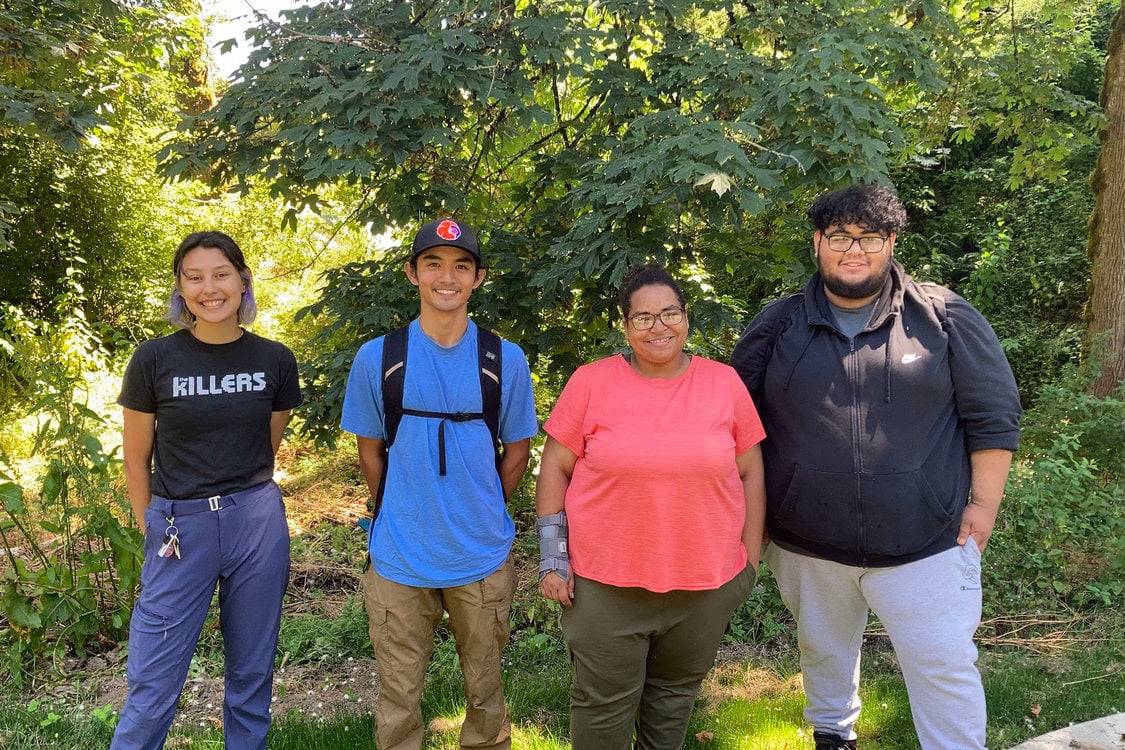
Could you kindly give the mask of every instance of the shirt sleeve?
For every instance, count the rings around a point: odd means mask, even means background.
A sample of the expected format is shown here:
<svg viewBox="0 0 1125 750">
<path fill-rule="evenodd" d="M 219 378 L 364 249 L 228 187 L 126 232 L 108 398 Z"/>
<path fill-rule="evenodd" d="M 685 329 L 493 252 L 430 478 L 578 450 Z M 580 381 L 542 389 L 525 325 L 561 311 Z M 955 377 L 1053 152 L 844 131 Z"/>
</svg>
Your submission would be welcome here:
<svg viewBox="0 0 1125 750">
<path fill-rule="evenodd" d="M 526 357 L 520 347 L 506 340 L 502 342 L 503 362 L 501 404 L 499 429 L 501 443 L 512 443 L 532 437 L 538 433 L 539 428 L 529 366 Z"/>
<path fill-rule="evenodd" d="M 385 439 L 381 370 L 383 337 L 362 345 L 351 366 L 346 387 L 341 419 L 341 429 L 361 437 L 376 439 Z"/>
<path fill-rule="evenodd" d="M 733 423 L 736 455 L 741 455 L 766 438 L 766 433 L 756 408 L 748 392 L 736 374 L 732 373 L 730 389 L 732 396 L 734 419 Z"/>
<path fill-rule="evenodd" d="M 950 363 L 957 414 L 965 428 L 967 449 L 971 452 L 989 449 L 1017 450 L 1019 442 L 1019 423 L 1022 412 L 1017 384 L 997 336 L 983 315 L 960 296 L 949 292 L 946 301 Z"/>
<path fill-rule="evenodd" d="M 580 458 L 585 455 L 585 432 L 584 427 L 590 399 L 588 369 L 580 366 L 569 379 L 544 425 L 544 431 Z"/>
<path fill-rule="evenodd" d="M 123 377 L 122 386 L 117 402 L 122 407 L 145 413 L 156 413 L 155 376 L 155 348 L 150 342 L 142 342 L 131 357 Z"/>
<path fill-rule="evenodd" d="M 303 398 L 300 390 L 298 368 L 295 357 L 290 349 L 282 345 L 279 360 L 279 383 L 273 406 L 274 411 L 285 411 L 295 408 L 303 403 Z"/>
</svg>

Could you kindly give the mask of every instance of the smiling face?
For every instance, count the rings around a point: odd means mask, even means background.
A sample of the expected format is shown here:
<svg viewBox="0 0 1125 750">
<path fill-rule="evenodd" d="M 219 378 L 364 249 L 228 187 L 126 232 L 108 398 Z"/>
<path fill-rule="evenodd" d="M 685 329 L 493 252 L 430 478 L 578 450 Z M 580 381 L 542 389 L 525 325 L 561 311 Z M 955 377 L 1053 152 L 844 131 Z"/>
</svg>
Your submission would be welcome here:
<svg viewBox="0 0 1125 750">
<path fill-rule="evenodd" d="M 669 326 L 660 319 L 660 313 L 671 310 L 682 310 L 682 306 L 674 290 L 665 284 L 650 284 L 638 288 L 630 297 L 628 319 L 624 322 L 626 339 L 632 350 L 635 363 L 640 370 L 654 373 L 679 367 L 689 328 L 687 314 L 679 322 Z M 645 313 L 655 316 L 652 328 L 645 330 L 635 330 L 630 318 Z"/>
<path fill-rule="evenodd" d="M 479 268 L 473 256 L 465 250 L 450 246 L 438 246 L 422 251 L 414 261 L 406 263 L 405 270 L 410 282 L 418 287 L 423 312 L 450 313 L 465 313 L 470 294 L 484 281 L 486 271 Z"/>
<path fill-rule="evenodd" d="M 195 327 L 238 328 L 238 313 L 246 285 L 235 266 L 223 251 L 215 247 L 197 247 L 184 254 L 177 279 L 177 284 L 187 309 L 195 318 Z"/>
<path fill-rule="evenodd" d="M 817 262 L 824 284 L 826 295 L 834 304 L 844 308 L 862 307 L 877 297 L 882 289 L 890 272 L 890 267 L 896 235 L 892 232 L 887 236 L 855 224 L 831 226 L 823 232 L 818 231 L 814 235 Z M 865 253 L 858 242 L 852 242 L 846 252 L 837 252 L 829 248 L 829 237 L 843 235 L 856 239 L 864 237 L 887 237 L 879 252 Z"/>
</svg>

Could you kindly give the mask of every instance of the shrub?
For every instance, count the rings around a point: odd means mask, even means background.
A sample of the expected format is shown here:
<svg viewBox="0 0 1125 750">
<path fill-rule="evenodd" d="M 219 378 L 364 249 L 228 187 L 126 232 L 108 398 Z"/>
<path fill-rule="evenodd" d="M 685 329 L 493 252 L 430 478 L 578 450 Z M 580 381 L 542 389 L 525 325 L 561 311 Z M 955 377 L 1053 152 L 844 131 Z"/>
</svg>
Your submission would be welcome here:
<svg viewBox="0 0 1125 750">
<path fill-rule="evenodd" d="M 127 502 L 119 487 L 120 462 L 115 450 L 107 450 L 97 435 L 106 432 L 106 421 L 87 405 L 87 382 L 91 364 L 98 362 L 98 340 L 77 313 L 62 324 L 33 323 L 9 307 L 2 345 L 9 357 L 4 363 L 22 370 L 9 379 L 22 384 L 25 392 L 37 398 L 27 410 L 33 433 L 30 455 L 35 461 L 13 459 L 6 450 L 0 449 L 0 543 L 4 558 L 0 566 L 0 609 L 9 627 L 0 633 L 0 671 L 5 669 L 18 684 L 39 658 L 49 655 L 57 660 L 67 653 L 84 654 L 88 649 L 115 643 L 125 636 L 140 574 L 143 542 L 139 531 L 120 522 L 129 516 Z M 21 485 L 20 470 L 30 464 L 39 472 L 36 488 L 30 490 Z"/>
<path fill-rule="evenodd" d="M 990 614 L 1113 607 L 1125 593 L 1125 448 L 1125 386 L 1103 399 L 1086 394 L 1092 368 L 1073 369 L 1058 385 L 1044 385 L 1022 421 L 1022 444 L 985 562 L 994 584 L 988 588 Z"/>
</svg>

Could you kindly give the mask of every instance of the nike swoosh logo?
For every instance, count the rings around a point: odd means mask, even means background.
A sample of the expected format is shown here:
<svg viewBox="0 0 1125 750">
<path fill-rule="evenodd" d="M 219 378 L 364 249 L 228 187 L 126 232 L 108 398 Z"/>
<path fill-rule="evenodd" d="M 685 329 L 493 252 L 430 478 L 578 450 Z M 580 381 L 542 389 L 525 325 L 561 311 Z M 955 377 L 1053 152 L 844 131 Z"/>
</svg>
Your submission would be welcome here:
<svg viewBox="0 0 1125 750">
<path fill-rule="evenodd" d="M 914 353 L 904 354 L 901 360 L 902 364 L 907 364 L 919 359 L 920 355 Z"/>
</svg>

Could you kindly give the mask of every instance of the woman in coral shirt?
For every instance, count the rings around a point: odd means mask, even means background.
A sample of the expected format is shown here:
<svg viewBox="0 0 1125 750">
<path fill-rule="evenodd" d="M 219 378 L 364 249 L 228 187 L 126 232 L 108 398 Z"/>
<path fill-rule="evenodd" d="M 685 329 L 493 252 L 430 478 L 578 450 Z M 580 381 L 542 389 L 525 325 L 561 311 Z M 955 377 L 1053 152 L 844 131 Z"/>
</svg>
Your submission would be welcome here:
<svg viewBox="0 0 1125 750">
<path fill-rule="evenodd" d="M 541 550 L 540 593 L 563 604 L 562 629 L 572 655 L 571 737 L 574 750 L 612 750 L 636 747 L 671 750 L 682 745 L 698 687 L 712 665 L 730 616 L 750 591 L 755 578 L 763 534 L 765 499 L 760 441 L 766 436 L 749 394 L 732 367 L 683 352 L 689 326 L 684 296 L 677 282 L 659 265 L 631 268 L 618 294 L 629 351 L 580 367 L 569 380 L 544 427 L 548 435 L 539 471 L 536 499 Z"/>
</svg>

